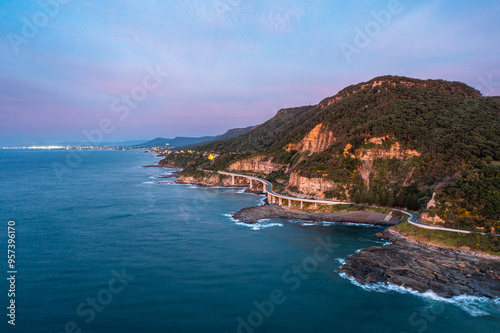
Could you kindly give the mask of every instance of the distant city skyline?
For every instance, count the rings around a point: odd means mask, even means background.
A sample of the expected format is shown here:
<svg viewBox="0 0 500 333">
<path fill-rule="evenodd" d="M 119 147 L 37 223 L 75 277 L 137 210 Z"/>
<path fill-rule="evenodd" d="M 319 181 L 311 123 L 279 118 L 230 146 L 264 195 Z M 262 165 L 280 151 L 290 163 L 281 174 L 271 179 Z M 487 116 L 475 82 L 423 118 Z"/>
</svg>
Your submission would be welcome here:
<svg viewBox="0 0 500 333">
<path fill-rule="evenodd" d="M 279 0 L 265 1 L 226 0 L 206 1 L 116 1 L 25 0 L 1 2 L 0 49 L 0 146 L 99 140 L 109 142 L 150 139 L 162 137 L 219 135 L 231 128 L 261 124 L 282 108 L 315 104 L 345 87 L 383 75 L 397 75 L 425 79 L 441 79 L 464 82 L 487 95 L 500 95 L 500 3 L 496 1 L 368 1 L 360 3 L 340 1 L 313 0 L 308 2 Z"/>
</svg>

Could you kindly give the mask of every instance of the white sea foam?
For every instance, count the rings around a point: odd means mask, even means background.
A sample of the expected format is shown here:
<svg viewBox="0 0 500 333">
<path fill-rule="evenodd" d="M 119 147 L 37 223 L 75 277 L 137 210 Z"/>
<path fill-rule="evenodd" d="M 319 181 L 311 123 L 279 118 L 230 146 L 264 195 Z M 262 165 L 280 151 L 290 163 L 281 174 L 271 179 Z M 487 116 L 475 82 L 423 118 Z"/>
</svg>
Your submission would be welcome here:
<svg viewBox="0 0 500 333">
<path fill-rule="evenodd" d="M 249 228 L 253 230 L 261 230 L 265 228 L 274 227 L 283 227 L 283 223 L 272 223 L 270 219 L 262 219 L 255 223 L 249 224 L 251 223 L 245 223 L 240 221 L 236 219 L 230 214 L 222 214 L 222 215 L 227 217 L 234 221 L 236 225 L 244 226 Z"/>
<path fill-rule="evenodd" d="M 179 185 L 177 184 L 173 181 L 172 180 L 168 180 L 166 181 L 154 181 L 155 184 L 159 184 L 174 185 Z"/>
<path fill-rule="evenodd" d="M 257 231 L 265 228 L 274 227 L 283 227 L 283 224 L 281 223 L 256 223 L 250 224 L 241 222 L 237 222 L 236 224 L 245 226 Z"/>
<path fill-rule="evenodd" d="M 340 224 L 344 225 L 360 227 L 375 228 L 384 228 L 382 227 L 377 225 L 365 223 L 361 223 L 347 222 L 340 222 Z M 334 223 L 336 222 L 332 222 L 330 223 Z"/>
<path fill-rule="evenodd" d="M 228 217 L 234 221 L 236 222 L 240 222 L 238 220 L 233 218 L 232 214 L 228 213 L 224 214 L 222 214 L 223 216 Z"/>
<path fill-rule="evenodd" d="M 430 290 L 422 293 L 407 287 L 395 285 L 390 283 L 371 283 L 361 284 L 353 278 L 344 273 L 339 273 L 341 277 L 349 280 L 353 284 L 369 292 L 380 292 L 384 293 L 391 292 L 396 292 L 404 294 L 409 294 L 426 299 L 426 300 L 443 302 L 460 307 L 463 310 L 473 317 L 489 315 L 500 315 L 500 298 L 492 299 L 485 297 L 462 295 L 449 298 L 442 297 Z M 343 265 L 346 260 L 338 258 L 338 261 Z"/>
<path fill-rule="evenodd" d="M 308 221 L 293 219 L 287 219 L 286 221 L 293 224 L 297 224 L 304 227 L 311 226 L 316 226 L 321 225 L 320 222 Z"/>
<path fill-rule="evenodd" d="M 375 228 L 383 228 L 381 227 L 376 225 L 370 224 L 357 223 L 347 222 L 343 222 L 321 221 L 312 221 L 293 219 L 289 219 L 288 222 L 298 224 L 302 226 L 341 226 L 343 225 L 360 227 Z"/>
<path fill-rule="evenodd" d="M 380 239 L 375 237 L 370 238 L 362 237 L 358 239 L 361 241 L 373 243 L 376 243 L 377 245 L 384 246 L 391 244 L 393 244 L 392 243 L 384 239 Z"/>
</svg>

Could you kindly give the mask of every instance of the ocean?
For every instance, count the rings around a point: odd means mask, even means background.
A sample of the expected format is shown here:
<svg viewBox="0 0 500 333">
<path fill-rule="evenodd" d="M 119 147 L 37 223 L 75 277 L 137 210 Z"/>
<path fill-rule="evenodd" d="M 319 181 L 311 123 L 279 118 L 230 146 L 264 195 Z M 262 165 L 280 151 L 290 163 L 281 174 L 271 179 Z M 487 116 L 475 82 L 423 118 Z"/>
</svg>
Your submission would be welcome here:
<svg viewBox="0 0 500 333">
<path fill-rule="evenodd" d="M 257 225 L 249 226 L 233 220 L 229 214 L 242 208 L 260 204 L 264 196 L 246 193 L 239 188 L 205 188 L 174 183 L 173 169 L 141 167 L 158 162 L 158 158 L 142 151 L 85 151 L 85 157 L 74 151 L 58 150 L 0 150 L 0 203 L 1 301 L 0 332 L 7 332 L 296 332 L 500 332 L 500 302 L 470 297 L 443 300 L 430 293 L 423 295 L 397 287 L 379 285 L 361 286 L 337 271 L 344 259 L 360 249 L 385 243 L 373 235 L 382 228 L 353 225 L 321 224 L 266 219 Z M 14 225 L 15 243 L 15 296 L 8 292 L 12 287 L 7 259 L 9 233 L 8 224 Z M 9 324 L 9 303 L 15 299 L 15 326 Z"/>
</svg>

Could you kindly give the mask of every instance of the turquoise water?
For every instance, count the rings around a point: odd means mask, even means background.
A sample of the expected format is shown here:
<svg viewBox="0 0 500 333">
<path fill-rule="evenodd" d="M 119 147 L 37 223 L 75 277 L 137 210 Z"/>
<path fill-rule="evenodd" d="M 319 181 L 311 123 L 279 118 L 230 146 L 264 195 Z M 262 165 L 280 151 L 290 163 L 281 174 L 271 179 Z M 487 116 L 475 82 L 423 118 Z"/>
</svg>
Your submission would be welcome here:
<svg viewBox="0 0 500 333">
<path fill-rule="evenodd" d="M 160 174 L 167 175 L 173 170 L 141 167 L 159 159 L 139 151 L 92 151 L 80 160 L 67 151 L 0 150 L 1 222 L 0 244 L 1 262 L 1 332 L 167 332 L 496 332 L 500 330 L 499 303 L 468 298 L 445 302 L 430 295 L 422 296 L 378 286 L 362 288 L 336 273 L 341 261 L 359 249 L 383 243 L 373 236 L 380 228 L 334 225 L 315 225 L 290 221 L 270 220 L 252 228 L 238 223 L 226 215 L 241 208 L 258 204 L 263 197 L 228 188 L 204 188 L 174 184 L 172 178 L 154 178 Z M 16 327 L 7 324 L 7 224 L 9 220 L 16 220 Z M 60 163 L 56 173 L 53 167 L 54 162 Z"/>
</svg>

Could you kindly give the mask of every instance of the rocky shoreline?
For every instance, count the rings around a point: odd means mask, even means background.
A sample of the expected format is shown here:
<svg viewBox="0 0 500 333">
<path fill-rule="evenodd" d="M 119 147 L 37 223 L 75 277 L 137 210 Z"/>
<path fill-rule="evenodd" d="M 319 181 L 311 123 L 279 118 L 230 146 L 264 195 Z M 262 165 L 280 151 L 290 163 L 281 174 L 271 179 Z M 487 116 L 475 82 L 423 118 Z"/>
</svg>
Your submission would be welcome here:
<svg viewBox="0 0 500 333">
<path fill-rule="evenodd" d="M 362 284 L 371 283 L 388 283 L 412 289 L 422 293 L 430 290 L 440 296 L 448 298 L 455 296 L 464 295 L 482 296 L 490 298 L 500 297 L 500 257 L 491 256 L 484 256 L 412 241 L 393 229 L 387 229 L 375 235 L 388 241 L 389 245 L 366 248 L 347 258 L 344 264 L 339 268 L 339 272 L 346 274 Z M 299 220 L 318 222 L 331 222 L 364 224 L 390 227 L 402 222 L 385 214 L 371 211 L 360 211 L 333 213 L 307 213 L 285 209 L 275 204 L 266 203 L 262 206 L 244 208 L 232 214 L 233 218 L 241 222 L 250 224 L 257 223 L 261 220 L 274 218 L 278 219 Z M 205 179 L 201 182 L 190 178 L 182 178 L 176 182 L 195 184 L 199 186 L 213 186 L 217 185 L 230 186 L 225 179 Z M 245 186 L 243 183 L 235 186 Z"/>
<path fill-rule="evenodd" d="M 237 212 L 232 214 L 232 217 L 242 222 L 251 224 L 263 219 L 272 219 L 270 218 L 282 219 L 301 220 L 319 222 L 324 222 L 355 223 L 382 226 L 393 226 L 402 222 L 398 219 L 394 219 L 385 214 L 371 211 L 357 211 L 333 213 L 308 213 L 297 211 L 287 210 L 275 204 L 266 204 L 268 205 L 245 208 Z"/>
<path fill-rule="evenodd" d="M 482 296 L 490 298 L 500 297 L 500 258 L 492 256 L 488 258 L 452 249 L 417 243 L 406 238 L 395 230 L 389 229 L 375 236 L 388 240 L 391 244 L 383 246 L 377 246 L 364 249 L 346 259 L 344 264 L 339 268 L 339 272 L 346 274 L 362 284 L 371 283 L 388 283 L 409 288 L 422 293 L 430 290 L 440 296 L 448 298 L 455 296 L 464 295 Z"/>
</svg>

